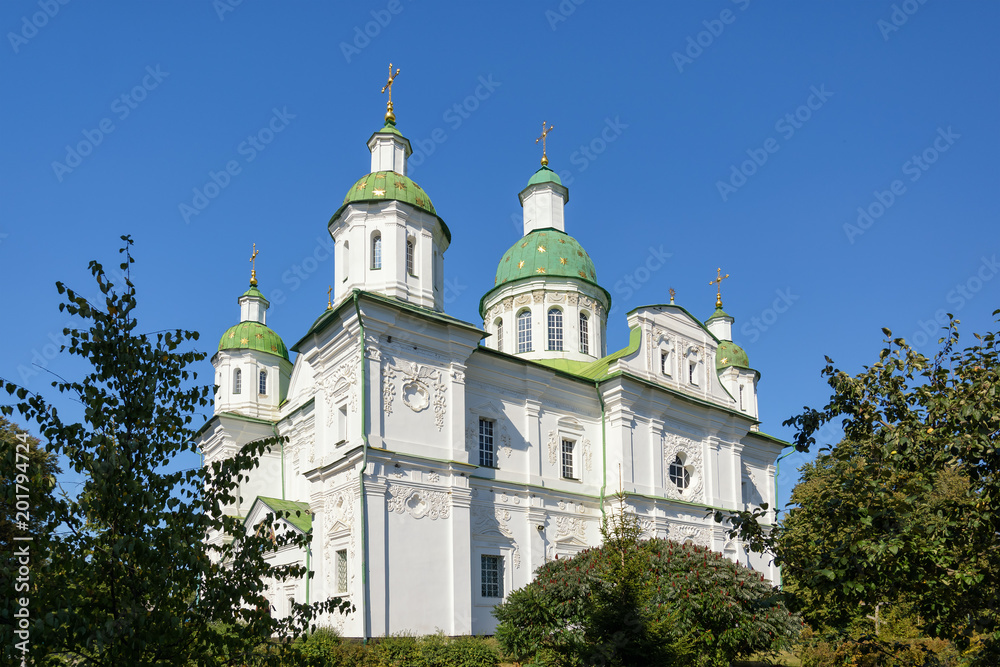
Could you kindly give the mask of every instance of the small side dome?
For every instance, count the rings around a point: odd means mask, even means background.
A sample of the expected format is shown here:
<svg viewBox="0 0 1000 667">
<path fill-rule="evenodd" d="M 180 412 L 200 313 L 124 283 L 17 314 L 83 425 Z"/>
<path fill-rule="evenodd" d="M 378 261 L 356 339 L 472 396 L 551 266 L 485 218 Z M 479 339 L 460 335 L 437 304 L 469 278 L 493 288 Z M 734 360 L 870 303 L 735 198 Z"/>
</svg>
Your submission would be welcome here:
<svg viewBox="0 0 1000 667">
<path fill-rule="evenodd" d="M 219 351 L 245 349 L 258 351 L 275 355 L 289 361 L 288 349 L 278 334 L 268 327 L 258 322 L 252 321 L 244 321 L 228 329 L 223 335 L 219 344 Z"/>
<path fill-rule="evenodd" d="M 561 180 L 556 172 L 555 172 L 546 166 L 543 166 L 536 171 L 528 181 L 527 186 L 551 182 L 562 186 Z"/>
<path fill-rule="evenodd" d="M 750 369 L 748 357 L 742 348 L 731 341 L 721 341 L 717 349 L 716 364 L 717 371 L 730 367 L 736 367 Z"/>
<path fill-rule="evenodd" d="M 395 200 L 407 203 L 436 216 L 436 211 L 428 195 L 411 179 L 398 173 L 390 171 L 377 171 L 365 175 L 354 184 L 345 196 L 341 209 L 348 204 L 355 202 L 366 202 L 390 200 Z"/>
</svg>

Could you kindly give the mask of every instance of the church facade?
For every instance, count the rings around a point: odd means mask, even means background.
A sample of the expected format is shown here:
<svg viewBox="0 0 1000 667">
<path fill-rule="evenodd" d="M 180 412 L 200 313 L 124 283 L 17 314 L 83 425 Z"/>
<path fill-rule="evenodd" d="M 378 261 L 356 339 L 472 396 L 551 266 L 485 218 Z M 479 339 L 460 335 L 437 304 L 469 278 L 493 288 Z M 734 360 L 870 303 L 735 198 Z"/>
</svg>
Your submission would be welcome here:
<svg viewBox="0 0 1000 667">
<path fill-rule="evenodd" d="M 386 122 L 368 141 L 372 167 L 349 190 L 327 226 L 336 246 L 333 295 L 326 310 L 289 349 L 266 321 L 268 303 L 252 276 L 250 289 L 239 297 L 240 321 L 224 333 L 213 362 L 217 388 L 213 416 L 198 433 L 206 464 L 230 456 L 245 443 L 279 434 L 289 440 L 265 455 L 229 511 L 252 523 L 277 510 L 302 510 L 286 529 L 313 532 L 310 550 L 276 553 L 280 562 L 301 562 L 316 574 L 310 582 L 267 582 L 274 614 L 287 614 L 291 604 L 345 596 L 357 611 L 323 620 L 346 636 L 370 637 L 398 633 L 491 634 L 497 624 L 490 611 L 510 592 L 529 583 L 537 566 L 601 543 L 600 524 L 614 493 L 622 488 L 646 535 L 702 544 L 777 581 L 776 568 L 748 553 L 707 516 L 707 508 L 737 509 L 774 502 L 775 461 L 785 443 L 758 430 L 757 374 L 731 336 L 733 320 L 720 305 L 704 323 L 674 302 L 638 307 L 627 314 L 629 345 L 608 355 L 605 339 L 611 300 L 583 246 L 565 231 L 569 191 L 544 161 L 519 194 L 524 213 L 524 236 L 505 252 L 497 247 L 498 269 L 480 304 L 481 324 L 461 321 L 444 313 L 444 258 L 452 233 L 420 186 L 406 176 L 410 144 L 396 128 L 390 107 Z"/>
</svg>

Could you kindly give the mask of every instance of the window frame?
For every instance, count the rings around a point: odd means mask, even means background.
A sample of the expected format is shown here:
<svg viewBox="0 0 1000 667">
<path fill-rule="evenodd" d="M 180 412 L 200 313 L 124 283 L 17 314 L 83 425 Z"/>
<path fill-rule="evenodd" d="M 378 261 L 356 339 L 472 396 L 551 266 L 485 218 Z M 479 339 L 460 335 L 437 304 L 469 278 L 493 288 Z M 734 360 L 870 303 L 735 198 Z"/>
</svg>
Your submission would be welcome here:
<svg viewBox="0 0 1000 667">
<path fill-rule="evenodd" d="M 579 477 L 577 469 L 577 464 L 576 447 L 577 441 L 573 439 L 565 437 L 560 437 L 560 478 L 579 481 Z"/>
<path fill-rule="evenodd" d="M 554 306 L 549 308 L 546 314 L 547 351 L 564 351 L 564 336 L 563 313 L 560 308 Z"/>
<path fill-rule="evenodd" d="M 371 257 L 371 270 L 382 270 L 382 235 L 377 231 L 372 234 Z"/>
<path fill-rule="evenodd" d="M 668 481 L 674 485 L 678 493 L 683 494 L 691 486 L 691 474 L 686 463 L 679 452 L 668 466 Z"/>
<path fill-rule="evenodd" d="M 343 595 L 348 593 L 349 583 L 348 550 L 346 548 L 336 550 L 335 555 L 335 571 L 336 593 Z"/>
<path fill-rule="evenodd" d="M 405 249 L 405 267 L 408 275 L 416 277 L 415 270 L 415 239 L 412 237 L 407 237 Z"/>
<path fill-rule="evenodd" d="M 237 367 L 233 372 L 233 378 L 232 395 L 241 395 L 242 385 L 242 374 L 241 369 Z"/>
<path fill-rule="evenodd" d="M 259 369 L 258 378 L 258 391 L 260 396 L 268 396 L 268 374 L 267 369 Z"/>
<path fill-rule="evenodd" d="M 504 352 L 503 345 L 504 341 L 503 332 L 503 318 L 497 318 L 494 323 L 496 328 L 497 344 L 497 351 Z"/>
<path fill-rule="evenodd" d="M 532 313 L 530 309 L 524 309 L 517 313 L 516 317 L 517 329 L 517 353 L 523 353 L 532 352 Z M 526 327 L 521 325 L 526 323 Z"/>
<path fill-rule="evenodd" d="M 480 598 L 487 600 L 503 600 L 505 593 L 505 557 L 501 554 L 485 554 L 480 554 Z M 488 575 L 492 575 L 492 580 L 488 580 Z"/>
<path fill-rule="evenodd" d="M 578 323 L 579 329 L 579 349 L 580 353 L 589 355 L 590 344 L 589 321 L 589 316 L 584 312 L 580 312 Z"/>
<path fill-rule="evenodd" d="M 479 417 L 479 433 L 478 440 L 479 462 L 479 466 L 496 469 L 498 466 L 495 435 L 496 431 L 496 424 L 495 420 L 483 417 Z"/>
</svg>

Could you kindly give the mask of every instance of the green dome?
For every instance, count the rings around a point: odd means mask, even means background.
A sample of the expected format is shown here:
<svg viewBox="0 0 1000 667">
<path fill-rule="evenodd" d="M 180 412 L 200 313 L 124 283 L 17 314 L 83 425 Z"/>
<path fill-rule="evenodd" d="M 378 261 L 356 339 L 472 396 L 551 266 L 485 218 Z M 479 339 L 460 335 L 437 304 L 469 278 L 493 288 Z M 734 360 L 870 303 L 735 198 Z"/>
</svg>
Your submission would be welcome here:
<svg viewBox="0 0 1000 667">
<path fill-rule="evenodd" d="M 748 357 L 743 349 L 731 341 L 721 341 L 717 350 L 716 366 L 717 370 L 735 366 L 736 367 L 750 369 Z"/>
<path fill-rule="evenodd" d="M 219 351 L 234 349 L 249 349 L 276 355 L 288 361 L 288 351 L 284 343 L 278 334 L 263 324 L 253 321 L 244 321 L 228 329 L 223 335 L 219 344 Z"/>
<path fill-rule="evenodd" d="M 366 202 L 390 200 L 395 200 L 407 203 L 436 216 L 436 211 L 428 195 L 413 181 L 407 177 L 392 171 L 380 171 L 367 174 L 357 181 L 348 192 L 344 199 L 342 207 L 354 202 Z"/>
<path fill-rule="evenodd" d="M 558 174 L 546 166 L 543 166 L 535 172 L 529 180 L 527 186 L 544 183 L 551 182 L 555 183 L 561 186 L 562 184 Z"/>
</svg>

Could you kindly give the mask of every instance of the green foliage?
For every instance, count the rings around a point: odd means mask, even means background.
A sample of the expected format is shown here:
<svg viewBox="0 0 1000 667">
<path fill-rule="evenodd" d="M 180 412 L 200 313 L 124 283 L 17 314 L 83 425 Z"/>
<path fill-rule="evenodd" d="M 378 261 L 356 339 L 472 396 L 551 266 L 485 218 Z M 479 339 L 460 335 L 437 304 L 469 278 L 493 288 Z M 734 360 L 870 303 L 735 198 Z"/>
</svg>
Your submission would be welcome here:
<svg viewBox="0 0 1000 667">
<path fill-rule="evenodd" d="M 499 650 L 488 640 L 476 637 L 461 637 L 454 639 L 447 638 L 442 635 L 432 635 L 416 638 L 405 633 L 374 640 L 365 647 L 362 660 L 356 664 L 366 667 L 496 667 L 500 659 Z"/>
<path fill-rule="evenodd" d="M 850 626 L 880 607 L 906 606 L 923 634 L 952 640 L 964 651 L 975 635 L 983 639 L 975 664 L 1000 665 L 1000 450 L 995 446 L 1000 430 L 1000 341 L 996 333 L 976 334 L 977 343 L 959 351 L 958 320 L 951 321 L 936 358 L 928 359 L 886 330 L 887 341 L 876 362 L 854 376 L 836 368 L 830 359 L 823 372 L 834 394 L 820 410 L 808 408 L 785 423 L 796 427 L 795 447 L 804 452 L 814 445 L 817 431 L 827 422 L 841 422 L 846 438 L 805 469 L 805 477 L 792 496 L 798 505 L 778 529 L 770 532 L 747 512 L 730 515 L 734 533 L 776 556 L 796 594 L 796 603 L 816 626 Z"/>
<path fill-rule="evenodd" d="M 737 657 L 778 650 L 797 634 L 800 623 L 784 606 L 778 593 L 756 572 L 737 565 L 708 549 L 656 539 L 643 542 L 635 518 L 627 515 L 623 508 L 604 525 L 605 544 L 569 559 L 550 562 L 539 568 L 534 582 L 513 594 L 493 611 L 500 622 L 496 635 L 504 651 L 516 660 L 558 665 L 682 665 L 724 666 Z"/>
<path fill-rule="evenodd" d="M 223 507 L 234 503 L 239 481 L 280 438 L 250 443 L 231 459 L 214 463 L 211 469 L 178 470 L 171 464 L 179 454 L 194 451 L 193 413 L 208 406 L 211 387 L 193 385 L 196 375 L 187 368 L 207 355 L 187 348 L 199 338 L 197 333 L 175 330 L 145 334 L 138 331 L 136 290 L 130 279 L 131 239 L 123 237 L 123 285 L 116 289 L 97 261 L 89 264 L 102 298 L 96 304 L 59 282 L 56 286 L 65 299 L 60 308 L 81 321 L 79 327 L 63 330 L 70 343 L 62 350 L 85 361 L 90 369 L 81 379 L 52 382 L 55 388 L 81 404 L 82 422 L 68 421 L 42 397 L 6 381 L 0 386 L 19 401 L 15 407 L 25 419 L 35 423 L 51 454 L 64 456 L 69 467 L 85 481 L 76 497 L 38 496 L 51 504 L 44 519 L 61 528 L 36 545 L 32 555 L 32 603 L 38 611 L 30 617 L 31 656 L 38 665 L 53 655 L 95 666 L 165 664 L 278 664 L 282 656 L 294 653 L 294 643 L 272 644 L 272 637 L 287 638 L 302 634 L 317 612 L 350 606 L 336 599 L 308 606 L 298 605 L 293 616 L 279 621 L 272 618 L 263 591 L 263 577 L 281 582 L 307 575 L 301 566 L 271 567 L 266 556 L 282 546 L 305 548 L 311 536 L 279 531 L 273 543 L 268 531 L 248 532 L 240 519 L 222 516 Z M 233 539 L 213 548 L 205 542 L 205 535 L 225 533 Z M 1 627 L 4 651 L 11 651 L 9 615 Z M 276 518 L 269 516 L 265 529 L 274 525 Z M 3 414 L 13 414 L 12 406 L 3 406 Z"/>
</svg>

